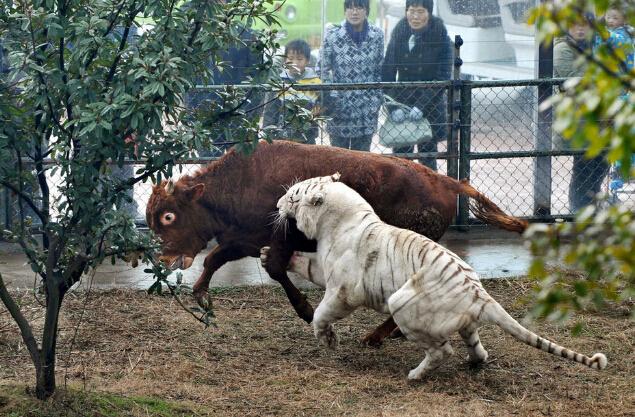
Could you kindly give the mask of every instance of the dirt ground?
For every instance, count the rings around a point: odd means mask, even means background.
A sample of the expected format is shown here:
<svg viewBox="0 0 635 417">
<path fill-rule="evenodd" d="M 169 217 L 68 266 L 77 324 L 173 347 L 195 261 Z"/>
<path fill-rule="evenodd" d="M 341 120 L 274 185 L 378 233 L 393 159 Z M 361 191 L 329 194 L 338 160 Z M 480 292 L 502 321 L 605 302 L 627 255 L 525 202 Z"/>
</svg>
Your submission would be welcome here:
<svg viewBox="0 0 635 417">
<path fill-rule="evenodd" d="M 65 384 L 77 391 L 129 397 L 144 396 L 178 404 L 180 415 L 251 416 L 466 416 L 635 416 L 635 325 L 629 318 L 629 306 L 612 305 L 603 310 L 576 316 L 587 326 L 578 338 L 570 335 L 574 322 L 561 326 L 550 323 L 533 323 L 529 327 L 546 337 L 585 354 L 604 351 L 610 362 L 606 370 L 599 372 L 524 345 L 491 325 L 483 328 L 480 336 L 490 355 L 487 365 L 473 370 L 465 363 L 466 350 L 458 337 L 452 340 L 456 355 L 433 375 L 419 382 L 407 382 L 406 373 L 423 359 L 423 354 L 414 343 L 400 339 L 387 340 L 380 350 L 360 345 L 359 340 L 369 330 L 383 321 L 383 316 L 362 308 L 336 326 L 340 336 L 340 348 L 334 352 L 317 346 L 310 327 L 295 316 L 282 291 L 269 287 L 248 287 L 215 291 L 216 328 L 205 329 L 169 297 L 150 296 L 143 292 L 119 290 L 68 295 L 63 308 L 58 350 L 58 385 L 62 391 Z M 33 384 L 34 371 L 19 335 L 4 307 L 0 307 L 0 393 Z M 517 301 L 528 295 L 530 286 L 527 280 L 486 281 L 486 288 L 515 318 L 523 317 L 527 308 Z M 41 318 L 41 310 L 30 294 L 18 294 L 24 311 L 30 318 Z M 0 398 L 0 415 L 9 415 L 10 400 Z M 67 415 L 105 415 L 87 410 L 75 410 Z M 316 307 L 321 291 L 308 293 Z M 118 415 L 146 415 L 145 413 L 122 413 Z"/>
</svg>

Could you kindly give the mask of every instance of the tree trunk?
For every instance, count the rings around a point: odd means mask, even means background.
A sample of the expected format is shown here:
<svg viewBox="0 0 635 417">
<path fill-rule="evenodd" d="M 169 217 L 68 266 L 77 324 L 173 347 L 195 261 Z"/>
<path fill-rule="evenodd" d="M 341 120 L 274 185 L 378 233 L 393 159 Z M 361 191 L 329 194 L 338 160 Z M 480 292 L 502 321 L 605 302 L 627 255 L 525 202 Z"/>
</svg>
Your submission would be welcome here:
<svg viewBox="0 0 635 417">
<path fill-rule="evenodd" d="M 48 293 L 44 328 L 43 332 L 42 345 L 40 352 L 40 362 L 39 367 L 36 367 L 36 397 L 41 400 L 45 400 L 54 394 L 56 388 L 55 371 L 56 348 L 59 313 L 65 292 L 60 290 L 60 286 L 53 284 L 47 286 Z M 56 279 L 50 276 L 50 279 Z"/>
</svg>

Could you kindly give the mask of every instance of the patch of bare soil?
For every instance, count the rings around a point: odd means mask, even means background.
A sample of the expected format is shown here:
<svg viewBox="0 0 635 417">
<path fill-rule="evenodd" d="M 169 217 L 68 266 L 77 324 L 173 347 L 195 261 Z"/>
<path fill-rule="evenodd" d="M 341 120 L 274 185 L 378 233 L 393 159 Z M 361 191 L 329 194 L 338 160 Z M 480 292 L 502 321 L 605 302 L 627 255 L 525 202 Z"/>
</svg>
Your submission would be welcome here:
<svg viewBox="0 0 635 417">
<path fill-rule="evenodd" d="M 170 297 L 150 296 L 142 292 L 126 291 L 93 292 L 69 295 L 65 301 L 60 329 L 58 360 L 58 386 L 70 385 L 85 390 L 133 396 L 153 396 L 192 407 L 197 415 L 246 416 L 278 415 L 283 416 L 462 416 L 635 416 L 635 326 L 628 316 L 628 309 L 613 305 L 602 311 L 586 313 L 576 317 L 587 326 L 580 337 L 571 337 L 570 330 L 574 324 L 533 323 L 529 327 L 543 336 L 587 355 L 603 351 L 609 359 L 608 369 L 599 372 L 524 345 L 493 326 L 482 327 L 481 338 L 490 355 L 488 363 L 479 369 L 471 369 L 465 361 L 466 349 L 458 337 L 452 340 L 456 355 L 433 375 L 419 382 L 407 382 L 406 373 L 423 359 L 423 353 L 414 343 L 400 339 L 387 340 L 381 349 L 360 346 L 359 339 L 386 318 L 363 308 L 336 325 L 340 338 L 340 348 L 334 352 L 317 346 L 311 327 L 296 317 L 283 292 L 277 288 L 249 287 L 225 290 L 215 295 L 218 328 L 204 329 Z M 0 306 L 0 385 L 33 384 L 34 371 L 17 329 L 4 308 Z M 487 289 L 515 318 L 523 317 L 527 310 L 516 301 L 527 294 L 530 285 L 524 280 L 485 282 Z M 41 323 L 41 309 L 29 294 L 17 294 L 27 315 Z M 317 305 L 322 292 L 314 291 L 309 294 L 313 306 Z"/>
</svg>

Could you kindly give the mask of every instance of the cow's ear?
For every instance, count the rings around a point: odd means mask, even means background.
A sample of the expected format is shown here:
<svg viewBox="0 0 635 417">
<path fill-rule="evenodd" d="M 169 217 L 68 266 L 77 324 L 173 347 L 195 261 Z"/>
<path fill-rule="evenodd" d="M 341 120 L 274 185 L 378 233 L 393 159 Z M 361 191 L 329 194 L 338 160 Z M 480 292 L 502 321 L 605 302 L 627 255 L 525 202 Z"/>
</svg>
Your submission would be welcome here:
<svg viewBox="0 0 635 417">
<path fill-rule="evenodd" d="M 341 178 L 341 174 L 338 172 L 337 172 L 331 175 L 332 182 L 339 182 L 340 178 Z"/>
<path fill-rule="evenodd" d="M 187 196 L 193 201 L 197 201 L 201 198 L 204 193 L 205 189 L 205 184 L 203 183 L 199 183 L 189 188 L 186 191 Z"/>
<path fill-rule="evenodd" d="M 316 206 L 323 204 L 324 200 L 324 194 L 320 192 L 316 192 L 309 197 L 309 204 Z"/>
</svg>

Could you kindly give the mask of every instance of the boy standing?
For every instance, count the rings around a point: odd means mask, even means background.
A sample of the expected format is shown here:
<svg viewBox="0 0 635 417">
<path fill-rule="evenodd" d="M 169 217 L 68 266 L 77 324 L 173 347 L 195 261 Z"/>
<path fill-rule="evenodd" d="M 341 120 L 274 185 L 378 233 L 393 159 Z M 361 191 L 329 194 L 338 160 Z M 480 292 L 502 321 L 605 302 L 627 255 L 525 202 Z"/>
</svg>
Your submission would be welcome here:
<svg viewBox="0 0 635 417">
<path fill-rule="evenodd" d="M 318 110 L 317 102 L 319 94 L 315 91 L 299 91 L 289 88 L 274 99 L 270 97 L 265 101 L 269 103 L 264 111 L 263 127 L 272 126 L 277 127 L 278 137 L 315 145 L 315 140 L 319 133 L 319 129 L 316 122 L 305 124 L 296 117 L 294 109 L 300 106 L 307 110 L 317 114 Z M 289 42 L 285 48 L 285 64 L 280 76 L 280 81 L 285 84 L 308 85 L 321 83 L 320 79 L 312 68 L 308 66 L 310 61 L 311 53 L 309 44 L 303 40 L 297 39 Z"/>
</svg>

